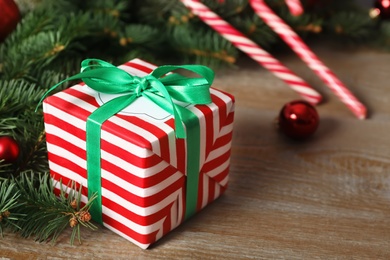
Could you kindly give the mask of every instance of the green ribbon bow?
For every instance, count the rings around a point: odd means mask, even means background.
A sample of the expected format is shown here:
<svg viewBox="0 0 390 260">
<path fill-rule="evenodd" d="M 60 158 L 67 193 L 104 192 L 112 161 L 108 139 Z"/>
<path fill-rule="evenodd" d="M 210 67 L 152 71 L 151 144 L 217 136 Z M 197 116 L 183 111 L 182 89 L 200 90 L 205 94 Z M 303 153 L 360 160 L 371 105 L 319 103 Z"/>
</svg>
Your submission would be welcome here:
<svg viewBox="0 0 390 260">
<path fill-rule="evenodd" d="M 140 96 L 146 97 L 174 116 L 176 138 L 187 138 L 187 161 L 186 204 L 185 218 L 192 216 L 196 211 L 200 164 L 200 129 L 198 117 L 189 110 L 175 104 L 172 99 L 193 104 L 207 104 L 212 102 L 209 89 L 214 79 L 214 72 L 207 67 L 198 65 L 189 65 L 175 66 L 169 65 L 158 67 L 145 77 L 133 76 L 107 62 L 96 59 L 87 59 L 81 62 L 81 72 L 62 81 L 48 90 L 39 103 L 54 89 L 66 81 L 81 79 L 91 88 L 99 92 L 110 94 L 123 94 L 103 104 L 88 117 L 86 125 L 86 143 L 87 163 L 88 195 L 97 194 L 96 202 L 92 204 L 90 209 L 95 221 L 102 223 L 101 167 L 101 155 L 100 142 L 95 141 L 101 139 L 101 126 L 108 119 L 128 106 Z M 191 71 L 201 76 L 200 78 L 190 78 L 174 73 L 166 74 L 178 69 Z"/>
</svg>

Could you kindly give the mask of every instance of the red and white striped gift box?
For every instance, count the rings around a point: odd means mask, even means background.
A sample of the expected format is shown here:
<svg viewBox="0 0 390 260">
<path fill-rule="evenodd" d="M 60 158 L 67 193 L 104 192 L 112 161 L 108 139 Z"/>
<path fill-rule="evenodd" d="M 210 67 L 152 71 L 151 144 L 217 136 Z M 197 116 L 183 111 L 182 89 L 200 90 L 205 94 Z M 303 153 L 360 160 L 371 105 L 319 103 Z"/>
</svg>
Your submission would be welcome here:
<svg viewBox="0 0 390 260">
<path fill-rule="evenodd" d="M 140 97 L 126 109 L 103 123 L 101 137 L 101 168 L 103 225 L 144 249 L 184 221 L 186 178 L 186 140 L 175 138 L 173 117 L 157 106 Z M 87 202 L 88 192 L 86 162 L 86 121 L 89 115 L 113 96 L 100 94 L 83 84 L 79 84 L 46 98 L 43 104 L 50 171 L 54 180 L 61 180 L 65 184 L 72 180 L 82 186 L 82 201 Z M 211 88 L 212 103 L 207 105 L 186 106 L 199 117 L 201 129 L 200 167 L 197 212 L 221 195 L 227 187 L 234 114 L 234 99 L 230 94 Z M 156 66 L 136 58 L 118 67 L 134 75 L 143 76 L 151 72 Z"/>
</svg>

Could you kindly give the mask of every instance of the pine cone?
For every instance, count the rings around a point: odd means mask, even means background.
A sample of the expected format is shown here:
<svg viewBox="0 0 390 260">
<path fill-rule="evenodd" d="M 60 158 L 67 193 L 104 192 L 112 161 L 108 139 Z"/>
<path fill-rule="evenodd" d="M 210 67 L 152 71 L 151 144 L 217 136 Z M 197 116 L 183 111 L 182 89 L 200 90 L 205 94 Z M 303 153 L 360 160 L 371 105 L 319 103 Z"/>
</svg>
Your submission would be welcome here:
<svg viewBox="0 0 390 260">
<path fill-rule="evenodd" d="M 77 207 L 77 202 L 75 198 L 74 200 L 70 202 L 70 206 L 74 209 L 78 208 Z"/>
<path fill-rule="evenodd" d="M 89 222 L 91 219 L 92 218 L 90 213 L 87 211 L 81 211 L 79 215 L 79 220 L 83 222 Z"/>
<path fill-rule="evenodd" d="M 1 215 L 6 218 L 8 218 L 10 215 L 11 214 L 10 211 L 6 210 L 7 211 L 4 211 Z"/>
<path fill-rule="evenodd" d="M 78 219 L 77 221 L 76 217 L 72 217 L 69 221 L 70 228 L 71 226 L 72 228 L 75 227 L 78 223 Z"/>
</svg>

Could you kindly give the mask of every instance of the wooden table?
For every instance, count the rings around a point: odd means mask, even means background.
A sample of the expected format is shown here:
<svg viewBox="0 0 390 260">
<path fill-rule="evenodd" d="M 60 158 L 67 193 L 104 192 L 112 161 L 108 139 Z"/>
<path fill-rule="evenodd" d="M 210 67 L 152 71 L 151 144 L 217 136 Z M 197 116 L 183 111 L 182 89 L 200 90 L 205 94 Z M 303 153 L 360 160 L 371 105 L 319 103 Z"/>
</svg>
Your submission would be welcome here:
<svg viewBox="0 0 390 260">
<path fill-rule="evenodd" d="M 7 233 L 0 243 L 0 259 L 126 259 L 242 259 L 246 258 L 269 259 L 390 259 L 390 53 L 382 53 L 376 50 L 349 50 L 320 46 L 313 49 L 322 59 L 361 100 L 369 108 L 369 118 L 363 121 L 357 119 L 297 57 L 290 53 L 279 54 L 281 60 L 319 90 L 327 99 L 318 108 L 321 120 L 320 127 L 314 136 L 306 141 L 298 142 L 286 138 L 276 130 L 274 123 L 279 111 L 284 104 L 300 97 L 282 82 L 250 60 L 244 60 L 238 69 L 231 69 L 219 72 L 215 86 L 234 94 L 237 100 L 229 188 L 222 197 L 162 239 L 148 250 L 142 250 L 105 228 L 83 232 L 81 245 L 70 246 L 68 242 L 70 232 L 66 232 L 55 244 L 39 244 L 29 239 L 23 239 L 16 235 Z"/>
</svg>

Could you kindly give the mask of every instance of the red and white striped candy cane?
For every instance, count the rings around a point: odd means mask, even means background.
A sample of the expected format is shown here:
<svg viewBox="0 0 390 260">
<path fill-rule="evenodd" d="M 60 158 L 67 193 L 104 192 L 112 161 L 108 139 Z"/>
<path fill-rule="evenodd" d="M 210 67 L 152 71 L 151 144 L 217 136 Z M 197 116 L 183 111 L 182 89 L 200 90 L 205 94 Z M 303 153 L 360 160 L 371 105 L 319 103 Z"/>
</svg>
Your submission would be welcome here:
<svg viewBox="0 0 390 260">
<path fill-rule="evenodd" d="M 301 15 L 303 12 L 303 8 L 301 4 L 300 0 L 285 0 L 286 5 L 288 6 L 289 10 L 292 15 L 297 16 Z"/>
<path fill-rule="evenodd" d="M 348 89 L 333 73 L 330 69 L 323 64 L 320 60 L 294 31 L 290 26 L 289 26 L 270 9 L 263 0 L 249 0 L 250 4 L 258 16 L 263 19 L 265 23 L 271 27 L 313 71 L 318 75 L 339 98 L 342 102 L 346 104 L 349 109 L 360 119 L 366 118 L 367 111 L 366 108 Z"/>
<path fill-rule="evenodd" d="M 267 52 L 261 48 L 255 43 L 213 12 L 206 6 L 197 0 L 181 0 L 183 4 L 189 8 L 192 12 L 235 46 L 285 82 L 294 90 L 300 94 L 304 99 L 313 104 L 319 103 L 322 99 L 321 95 L 310 86 L 302 79 L 295 74 Z"/>
</svg>

